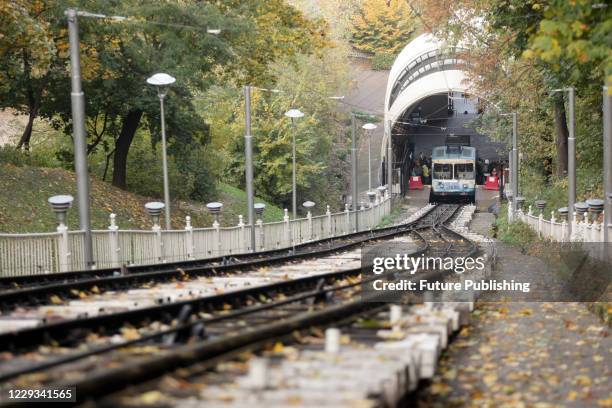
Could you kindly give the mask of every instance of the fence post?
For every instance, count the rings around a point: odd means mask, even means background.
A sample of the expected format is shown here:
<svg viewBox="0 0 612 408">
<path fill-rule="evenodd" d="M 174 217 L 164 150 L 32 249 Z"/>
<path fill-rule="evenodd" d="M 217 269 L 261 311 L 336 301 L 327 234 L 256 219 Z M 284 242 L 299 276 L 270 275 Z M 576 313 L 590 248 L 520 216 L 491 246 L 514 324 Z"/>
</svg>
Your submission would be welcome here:
<svg viewBox="0 0 612 408">
<path fill-rule="evenodd" d="M 345 204 L 345 215 L 346 223 L 345 234 L 346 234 L 350 233 L 351 229 L 350 220 L 350 215 L 349 204 Z"/>
<path fill-rule="evenodd" d="M 112 213 L 109 215 L 110 221 L 110 226 L 108 227 L 109 233 L 110 255 L 111 267 L 120 267 L 120 252 L 118 236 L 118 230 L 119 228 L 116 224 L 116 214 Z"/>
<path fill-rule="evenodd" d="M 330 207 L 329 205 L 326 206 L 327 226 L 327 232 L 326 237 L 331 237 L 335 234 L 333 234 L 332 223 L 332 218 L 331 214 Z"/>
<path fill-rule="evenodd" d="M 238 226 L 240 230 L 240 242 L 241 248 L 239 252 L 249 252 L 248 249 L 247 239 L 245 227 L 242 214 L 238 216 L 239 219 Z"/>
<path fill-rule="evenodd" d="M 363 229 L 364 220 L 367 217 L 364 217 L 364 212 L 365 208 L 363 205 L 363 203 L 361 203 L 360 202 L 358 218 L 360 215 L 362 219 L 359 220 L 358 227 L 361 226 L 362 226 Z M 359 232 L 359 230 L 357 228 L 355 232 Z M 365 227 L 364 229 L 369 228 L 366 226 Z"/>
<path fill-rule="evenodd" d="M 257 226 L 259 230 L 260 238 L 260 249 L 261 251 L 265 250 L 265 237 L 264 224 L 262 219 L 260 217 L 257 221 Z"/>
<path fill-rule="evenodd" d="M 541 237 L 542 235 L 543 218 L 543 214 L 541 212 L 538 217 L 538 227 L 537 229 L 538 233 L 538 237 Z"/>
<path fill-rule="evenodd" d="M 69 259 L 71 255 L 69 251 L 68 238 L 68 227 L 64 223 L 60 223 L 57 228 L 57 232 L 59 233 L 58 248 L 59 272 L 65 272 L 71 269 L 69 265 Z"/>
<path fill-rule="evenodd" d="M 219 256 L 221 255 L 222 242 L 221 241 L 220 226 L 219 222 L 215 219 L 212 226 L 214 230 L 214 238 L 213 240 L 216 251 L 216 255 Z"/>
<path fill-rule="evenodd" d="M 154 254 L 155 262 L 161 262 L 162 260 L 162 249 L 163 249 L 161 233 L 161 228 L 159 224 L 154 224 L 152 228 L 152 230 L 155 234 L 155 239 Z"/>
<path fill-rule="evenodd" d="M 307 234 L 308 238 L 309 236 L 308 240 L 311 241 L 313 240 L 313 229 L 312 214 L 310 210 L 311 209 L 308 209 L 307 214 L 308 236 Z"/>
<path fill-rule="evenodd" d="M 563 219 L 561 223 L 561 237 L 560 242 L 565 242 L 566 240 L 567 223 L 565 219 Z"/>
<path fill-rule="evenodd" d="M 186 215 L 185 222 L 185 231 L 186 235 L 185 244 L 185 249 L 188 259 L 195 259 L 194 249 L 193 232 L 193 228 L 191 224 L 191 217 Z"/>
<path fill-rule="evenodd" d="M 153 250 L 153 255 L 156 262 L 162 262 L 162 249 L 163 243 L 161 235 L 161 228 L 159 224 L 159 220 L 161 213 L 165 207 L 164 203 L 158 202 L 149 202 L 145 204 L 145 207 L 152 219 L 153 224 L 152 229 L 154 233 L 154 238 L 155 244 Z"/>
<path fill-rule="evenodd" d="M 288 213 L 288 209 L 285 208 L 284 210 L 283 223 L 284 221 L 283 231 L 284 235 L 284 239 L 286 243 L 286 246 L 291 246 L 292 244 L 291 240 L 292 241 L 290 233 L 290 224 Z"/>
</svg>

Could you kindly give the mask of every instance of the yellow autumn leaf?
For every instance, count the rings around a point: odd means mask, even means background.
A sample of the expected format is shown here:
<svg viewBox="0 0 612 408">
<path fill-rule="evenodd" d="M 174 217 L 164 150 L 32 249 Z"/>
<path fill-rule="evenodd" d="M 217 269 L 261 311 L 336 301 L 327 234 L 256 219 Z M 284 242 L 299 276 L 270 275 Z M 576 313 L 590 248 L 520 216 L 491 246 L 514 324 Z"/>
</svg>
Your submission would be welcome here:
<svg viewBox="0 0 612 408">
<path fill-rule="evenodd" d="M 280 342 L 276 342 L 272 350 L 275 353 L 282 353 L 284 349 L 284 347 L 283 343 Z"/>
<path fill-rule="evenodd" d="M 498 376 L 497 375 L 492 373 L 485 376 L 484 375 L 483 382 L 489 387 L 490 387 L 497 382 L 498 378 Z"/>
<path fill-rule="evenodd" d="M 432 394 L 437 395 L 442 395 L 442 396 L 446 395 L 452 391 L 452 389 L 448 384 L 439 382 L 436 382 L 431 385 L 430 390 Z"/>
<path fill-rule="evenodd" d="M 49 299 L 52 304 L 58 305 L 63 303 L 62 299 L 59 296 L 55 295 L 51 295 Z"/>
<path fill-rule="evenodd" d="M 584 375 L 580 375 L 576 377 L 575 378 L 575 383 L 582 386 L 590 386 L 592 382 L 590 378 L 588 376 Z"/>
<path fill-rule="evenodd" d="M 612 397 L 610 398 L 598 400 L 597 404 L 601 407 L 612 407 Z"/>
<path fill-rule="evenodd" d="M 533 313 L 531 309 L 525 308 L 527 309 L 521 309 L 523 310 L 519 311 L 519 314 L 523 316 L 529 316 Z"/>
</svg>

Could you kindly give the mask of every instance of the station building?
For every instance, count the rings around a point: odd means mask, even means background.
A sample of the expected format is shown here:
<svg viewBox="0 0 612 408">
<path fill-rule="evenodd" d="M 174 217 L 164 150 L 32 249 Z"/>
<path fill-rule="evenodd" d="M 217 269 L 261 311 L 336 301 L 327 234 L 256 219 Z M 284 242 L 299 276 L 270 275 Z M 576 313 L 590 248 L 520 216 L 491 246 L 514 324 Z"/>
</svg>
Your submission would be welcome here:
<svg viewBox="0 0 612 408">
<path fill-rule="evenodd" d="M 430 34 L 422 34 L 406 45 L 394 62 L 388 78 L 384 106 L 385 131 L 381 147 L 382 167 L 386 185 L 386 162 L 388 154 L 388 141 L 391 137 L 392 145 L 394 183 L 399 183 L 404 194 L 412 163 L 422 155 L 430 158 L 433 146 L 445 145 L 446 135 L 452 134 L 469 136 L 471 146 L 476 147 L 478 157 L 491 163 L 499 161 L 506 157 L 507 148 L 505 143 L 494 142 L 486 135 L 479 133 L 475 128 L 474 122 L 481 112 L 479 100 L 472 92 L 471 83 L 466 71 L 467 63 L 461 56 L 466 46 L 450 46 Z"/>
</svg>

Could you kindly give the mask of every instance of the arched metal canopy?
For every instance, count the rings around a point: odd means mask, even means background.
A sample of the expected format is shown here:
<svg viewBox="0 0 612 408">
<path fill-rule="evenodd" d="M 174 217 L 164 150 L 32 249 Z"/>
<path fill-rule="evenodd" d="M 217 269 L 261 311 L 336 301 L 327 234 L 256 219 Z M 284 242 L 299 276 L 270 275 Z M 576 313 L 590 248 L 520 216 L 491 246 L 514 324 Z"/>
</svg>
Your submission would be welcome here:
<svg viewBox="0 0 612 408">
<path fill-rule="evenodd" d="M 410 107 L 429 96 L 451 92 L 470 93 L 471 87 L 465 72 L 466 63 L 459 56 L 461 50 L 467 48 L 462 44 L 452 48 L 430 34 L 422 34 L 406 45 L 396 59 L 391 69 L 387 84 L 385 100 L 385 133 L 382 145 L 381 155 L 385 154 L 384 147 L 394 125 Z"/>
</svg>

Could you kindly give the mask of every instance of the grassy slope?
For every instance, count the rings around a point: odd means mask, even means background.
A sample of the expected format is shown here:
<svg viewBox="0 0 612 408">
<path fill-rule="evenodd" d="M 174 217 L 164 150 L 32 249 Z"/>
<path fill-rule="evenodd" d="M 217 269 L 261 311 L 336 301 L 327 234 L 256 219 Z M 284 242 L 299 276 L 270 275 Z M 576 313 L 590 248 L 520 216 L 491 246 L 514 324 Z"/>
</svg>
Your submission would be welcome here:
<svg viewBox="0 0 612 408">
<path fill-rule="evenodd" d="M 70 194 L 76 197 L 76 182 L 74 173 L 61 169 L 53 168 L 21 167 L 0 163 L 0 232 L 41 232 L 54 231 L 56 224 L 54 215 L 47 203 L 48 197 L 58 194 Z M 117 224 L 123 229 L 133 228 L 140 229 L 148 229 L 151 225 L 150 220 L 144 208 L 144 202 L 160 200 L 135 195 L 112 186 L 108 183 L 92 178 L 91 183 L 91 208 L 92 228 L 105 230 L 108 226 L 108 217 L 111 212 L 117 213 Z M 222 183 L 219 187 L 220 192 L 219 201 L 223 202 L 225 207 L 221 219 L 222 225 L 236 225 L 238 221 L 238 214 L 244 214 L 246 220 L 246 201 L 245 192 Z M 184 216 L 191 215 L 194 227 L 206 227 L 211 225 L 211 219 L 206 211 L 203 203 L 185 202 L 173 202 L 173 228 L 184 228 Z M 266 221 L 281 220 L 283 213 L 281 209 L 268 203 L 264 217 Z M 78 225 L 76 201 L 68 216 L 69 229 L 76 229 Z"/>
</svg>

